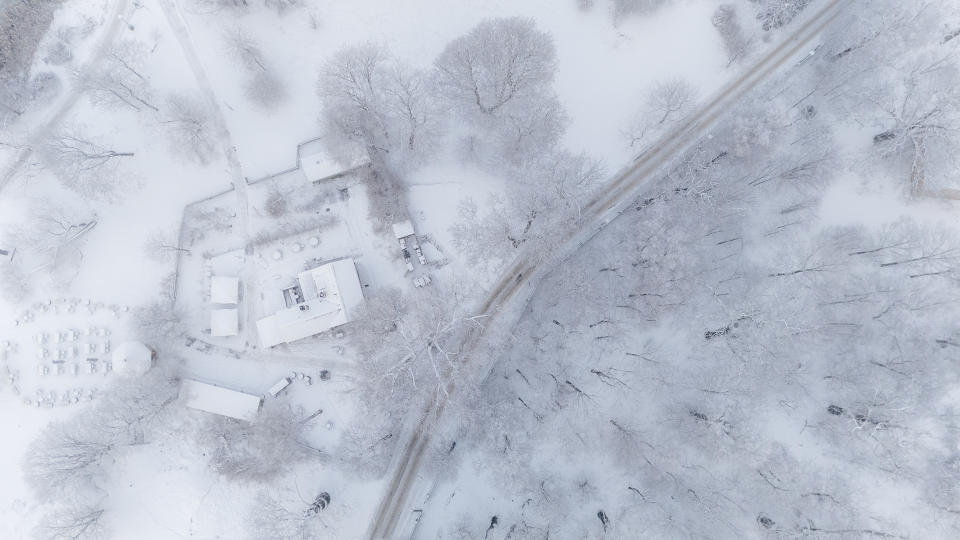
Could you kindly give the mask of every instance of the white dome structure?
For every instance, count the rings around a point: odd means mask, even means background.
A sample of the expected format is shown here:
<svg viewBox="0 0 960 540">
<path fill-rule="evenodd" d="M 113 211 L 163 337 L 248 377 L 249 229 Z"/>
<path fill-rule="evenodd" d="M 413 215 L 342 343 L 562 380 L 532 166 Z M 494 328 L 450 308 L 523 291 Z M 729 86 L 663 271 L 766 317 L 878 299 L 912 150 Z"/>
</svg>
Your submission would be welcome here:
<svg viewBox="0 0 960 540">
<path fill-rule="evenodd" d="M 118 344 L 114 350 L 112 358 L 113 368 L 117 373 L 128 376 L 140 376 L 149 371 L 152 366 L 152 362 L 153 352 L 145 345 L 138 341 L 128 341 Z"/>
</svg>

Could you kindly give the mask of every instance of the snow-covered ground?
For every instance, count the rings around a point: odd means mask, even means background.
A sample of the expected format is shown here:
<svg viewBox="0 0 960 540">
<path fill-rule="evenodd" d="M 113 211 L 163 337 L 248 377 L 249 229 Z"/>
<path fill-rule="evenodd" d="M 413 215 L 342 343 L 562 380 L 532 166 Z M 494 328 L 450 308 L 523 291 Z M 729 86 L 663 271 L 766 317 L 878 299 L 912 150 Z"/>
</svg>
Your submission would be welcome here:
<svg viewBox="0 0 960 540">
<path fill-rule="evenodd" d="M 709 17 L 723 0 L 679 0 L 649 15 L 626 18 L 614 25 L 604 2 L 582 12 L 573 1 L 418 0 L 409 2 L 315 0 L 281 15 L 257 5 L 240 15 L 225 11 L 207 13 L 188 0 L 166 3 L 185 19 L 188 35 L 176 34 L 159 2 L 94 1 L 72 0 L 59 12 L 53 28 L 88 25 L 90 32 L 70 44 L 75 60 L 55 67 L 38 58 L 35 69 L 55 71 L 67 86 L 56 103 L 26 116 L 17 127 L 15 141 L 28 140 L 75 94 L 79 97 L 53 126 L 79 128 L 119 151 L 135 153 L 120 166 L 118 196 L 113 202 L 83 202 L 31 159 L 0 193 L 0 228 L 8 228 L 26 216 L 29 207 L 62 201 L 96 217 L 97 224 L 87 235 L 75 277 L 66 287 L 48 288 L 44 283 L 20 304 L 0 302 L 0 339 L 18 344 L 4 363 L 19 371 L 20 396 L 0 384 L 0 414 L 8 430 L 0 456 L 0 476 L 8 480 L 0 491 L 0 537 L 25 538 L 37 517 L 37 505 L 21 480 L 20 466 L 29 441 L 50 421 L 84 413 L 86 403 L 49 407 L 24 406 L 23 398 L 42 386 L 34 335 L 109 326 L 116 341 L 132 334 L 126 309 L 155 301 L 167 276 L 176 269 L 175 258 L 149 258 L 146 246 L 154 233 L 178 236 L 186 206 L 220 193 L 224 208 L 236 210 L 228 161 L 216 151 L 201 165 L 169 141 L 166 117 L 124 107 L 104 108 L 72 89 L 70 72 L 100 53 L 96 46 L 116 22 L 115 42 L 134 40 L 143 47 L 143 71 L 158 105 L 169 92 L 197 96 L 201 90 L 182 47 L 184 39 L 193 44 L 224 117 L 244 175 L 252 181 L 296 166 L 297 144 L 317 137 L 320 102 L 316 90 L 318 69 L 340 46 L 368 40 L 385 43 L 396 56 L 426 69 L 447 43 L 487 17 L 529 16 L 556 41 L 558 64 L 556 91 L 571 120 L 562 144 L 598 157 L 615 171 L 635 153 L 624 134 L 646 92 L 659 80 L 686 78 L 701 95 L 708 95 L 732 75 Z M 123 450 L 111 466 L 113 482 L 108 500 L 111 534 L 115 538 L 241 537 L 245 526 L 237 511 L 248 506 L 258 488 L 225 481 L 206 468 L 184 441 L 160 441 Z M 297 380 L 283 398 L 310 411 L 325 409 L 316 420 L 311 442 L 332 451 L 341 428 L 356 420 L 350 357 L 334 338 L 325 337 L 276 352 L 261 351 L 237 359 L 243 340 L 225 340 L 211 353 L 182 349 L 186 375 L 258 394 L 292 371 L 317 376 L 320 369 L 330 369 L 334 380 L 308 386 Z M 331 199 L 336 224 L 282 235 L 253 249 L 251 256 L 265 263 L 252 275 L 249 292 L 273 285 L 274 277 L 290 270 L 273 262 L 273 252 L 282 250 L 282 260 L 357 256 L 362 282 L 373 290 L 389 286 L 411 287 L 395 239 L 371 229 L 363 186 L 354 186 L 348 200 Z M 443 158 L 408 175 L 410 212 L 419 234 L 431 237 L 442 253 L 427 248 L 428 272 L 443 281 L 470 269 L 457 262 L 448 230 L 457 217 L 457 203 L 467 195 L 479 201 L 510 187 L 489 172 Z M 299 467 L 273 488 L 289 490 L 293 481 L 308 496 L 317 485 L 334 494 L 336 507 L 327 516 L 335 538 L 360 538 L 384 488 L 378 481 L 358 482 L 334 462 L 321 467 Z M 243 69 L 226 49 L 224 34 L 239 28 L 253 36 L 286 89 L 286 98 L 271 110 L 255 106 L 244 95 Z M 248 240 L 235 230 L 227 238 L 206 230 L 210 244 L 185 257 L 178 294 L 187 310 L 187 328 L 200 335 L 207 324 L 205 266 L 210 254 L 237 254 Z M 268 181 L 250 186 L 251 231 L 269 230 L 276 220 L 262 212 Z M 58 314 L 51 308 L 24 322 L 24 309 L 38 311 L 48 298 L 79 299 L 74 312 Z M 112 374 L 81 386 L 109 390 Z M 83 318 L 87 298 L 102 311 Z M 7 168 L 19 154 L 1 147 Z M 321 249 L 308 253 L 312 237 L 321 236 Z M 238 271 L 220 258 L 217 272 Z M 75 385 L 56 382 L 59 393 Z M 42 48 L 56 40 L 51 32 Z"/>
</svg>

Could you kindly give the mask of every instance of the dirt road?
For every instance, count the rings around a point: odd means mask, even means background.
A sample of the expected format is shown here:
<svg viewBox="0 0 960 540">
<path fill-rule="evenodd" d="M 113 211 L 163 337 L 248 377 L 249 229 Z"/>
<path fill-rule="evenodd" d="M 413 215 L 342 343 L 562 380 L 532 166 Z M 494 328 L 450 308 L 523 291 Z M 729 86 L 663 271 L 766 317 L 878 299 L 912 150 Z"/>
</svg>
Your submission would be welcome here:
<svg viewBox="0 0 960 540">
<path fill-rule="evenodd" d="M 510 311 L 504 308 L 515 298 L 526 298 L 545 276 L 632 204 L 660 168 L 699 139 L 707 135 L 710 129 L 731 106 L 784 64 L 796 58 L 842 10 L 842 0 L 829 0 L 807 18 L 786 38 L 757 62 L 704 103 L 690 119 L 662 137 L 615 177 L 597 197 L 585 204 L 580 229 L 569 231 L 562 240 L 563 247 L 547 258 L 534 254 L 521 254 L 490 291 L 478 312 L 489 314 L 488 324 L 493 324 L 498 314 Z M 442 416 L 443 403 L 429 406 L 422 414 L 394 467 L 392 479 L 375 515 L 367 536 L 372 540 L 410 538 L 416 520 L 411 518 L 410 493 L 414 491 L 429 493 L 433 482 L 419 475 L 420 463 L 430 440 L 431 429 Z M 431 484 L 426 488 L 414 488 L 418 481 Z M 485 377 L 491 366 L 483 366 L 481 372 Z M 448 391 L 455 389 L 455 382 L 450 382 Z M 527 295 L 517 295 L 526 288 Z"/>
</svg>

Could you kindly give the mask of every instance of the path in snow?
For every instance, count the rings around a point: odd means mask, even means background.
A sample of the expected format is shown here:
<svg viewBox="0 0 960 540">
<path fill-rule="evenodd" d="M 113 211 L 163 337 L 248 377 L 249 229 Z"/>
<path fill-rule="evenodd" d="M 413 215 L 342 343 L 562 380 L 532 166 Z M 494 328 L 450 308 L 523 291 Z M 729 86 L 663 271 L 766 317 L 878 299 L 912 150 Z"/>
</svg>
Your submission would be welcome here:
<svg viewBox="0 0 960 540">
<path fill-rule="evenodd" d="M 193 40 L 187 27 L 176 0 L 160 0 L 160 4 L 170 27 L 176 38 L 192 71 L 210 111 L 213 115 L 214 124 L 227 164 L 237 201 L 237 218 L 239 225 L 238 229 L 245 242 L 245 262 L 240 276 L 245 299 L 249 297 L 248 281 L 255 273 L 251 267 L 253 260 L 250 239 L 248 183 L 242 172 L 234 144 L 219 102 L 209 82 L 205 69 L 196 52 Z M 253 326 L 252 310 L 248 309 L 243 311 L 245 316 L 241 330 L 246 341 L 250 341 L 250 330 Z"/>
</svg>

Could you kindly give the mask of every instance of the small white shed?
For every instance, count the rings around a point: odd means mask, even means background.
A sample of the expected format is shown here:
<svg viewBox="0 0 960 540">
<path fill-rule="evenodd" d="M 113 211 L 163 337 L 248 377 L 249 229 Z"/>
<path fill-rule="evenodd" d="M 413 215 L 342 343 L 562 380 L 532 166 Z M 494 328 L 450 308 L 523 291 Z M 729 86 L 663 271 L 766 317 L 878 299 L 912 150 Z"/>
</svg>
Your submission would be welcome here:
<svg viewBox="0 0 960 540">
<path fill-rule="evenodd" d="M 412 223 L 409 219 L 405 221 L 392 224 L 392 228 L 396 239 L 402 239 L 415 234 L 414 228 Z"/>
<path fill-rule="evenodd" d="M 180 393 L 180 398 L 187 407 L 198 410 L 242 420 L 250 421 L 255 420 L 263 400 L 258 396 L 194 380 L 187 379 L 182 382 Z"/>
<path fill-rule="evenodd" d="M 239 278 L 228 276 L 213 276 L 211 280 L 211 303 L 217 304 L 234 305 L 238 303 L 239 297 Z"/>
<path fill-rule="evenodd" d="M 217 337 L 223 337 L 234 336 L 239 333 L 239 316 L 237 308 L 229 308 L 225 309 L 215 309 L 211 310 L 211 335 Z"/>
</svg>

